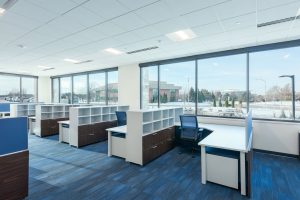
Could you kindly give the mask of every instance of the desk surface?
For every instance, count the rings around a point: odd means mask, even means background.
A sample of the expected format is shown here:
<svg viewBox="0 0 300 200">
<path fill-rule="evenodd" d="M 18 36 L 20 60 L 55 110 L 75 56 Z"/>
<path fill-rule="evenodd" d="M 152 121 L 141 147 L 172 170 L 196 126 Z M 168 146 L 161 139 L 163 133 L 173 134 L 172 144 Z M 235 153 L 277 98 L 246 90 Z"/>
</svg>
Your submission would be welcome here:
<svg viewBox="0 0 300 200">
<path fill-rule="evenodd" d="M 108 131 L 112 132 L 125 133 L 126 135 L 127 131 L 127 125 L 123 125 L 125 126 L 121 126 L 105 129 Z"/>
<path fill-rule="evenodd" d="M 67 120 L 65 121 L 58 121 L 59 124 L 68 124 L 69 126 L 70 122 L 71 121 Z"/>
<path fill-rule="evenodd" d="M 198 143 L 199 145 L 225 149 L 230 150 L 238 151 L 247 152 L 245 127 L 237 126 L 222 125 L 206 124 L 201 124 L 201 127 L 209 129 L 213 131 L 213 132 L 204 139 Z"/>
<path fill-rule="evenodd" d="M 27 118 L 31 119 L 36 119 L 36 117 L 34 116 L 32 116 Z"/>
</svg>

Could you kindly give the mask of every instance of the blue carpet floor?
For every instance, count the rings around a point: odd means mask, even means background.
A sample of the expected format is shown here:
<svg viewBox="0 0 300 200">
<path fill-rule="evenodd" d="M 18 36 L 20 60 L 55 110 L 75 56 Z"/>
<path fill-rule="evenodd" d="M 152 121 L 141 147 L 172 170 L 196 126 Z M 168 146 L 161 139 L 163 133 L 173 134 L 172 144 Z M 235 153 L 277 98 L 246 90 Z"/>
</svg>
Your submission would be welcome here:
<svg viewBox="0 0 300 200">
<path fill-rule="evenodd" d="M 45 138 L 41 138 L 29 135 L 30 164 L 29 191 L 28 199 L 54 200 L 101 199 L 115 199 L 119 200 L 128 199 L 136 199 L 140 200 L 149 199 L 168 199 L 172 200 L 177 199 L 211 199 L 215 200 L 220 199 L 248 199 L 240 195 L 240 191 L 211 183 L 204 185 L 201 184 L 201 178 L 200 157 L 198 154 L 194 159 L 188 152 L 180 154 L 178 147 L 160 157 L 147 165 L 143 167 L 134 164 L 126 163 L 123 159 L 114 157 L 107 157 L 107 142 L 90 145 L 79 149 L 75 148 L 63 143 L 58 143 L 58 136 L 53 136 Z M 296 159 L 283 157 L 260 153 L 254 153 L 252 185 L 252 199 L 282 199 L 286 200 L 291 199 L 300 199 L 300 161 Z"/>
</svg>

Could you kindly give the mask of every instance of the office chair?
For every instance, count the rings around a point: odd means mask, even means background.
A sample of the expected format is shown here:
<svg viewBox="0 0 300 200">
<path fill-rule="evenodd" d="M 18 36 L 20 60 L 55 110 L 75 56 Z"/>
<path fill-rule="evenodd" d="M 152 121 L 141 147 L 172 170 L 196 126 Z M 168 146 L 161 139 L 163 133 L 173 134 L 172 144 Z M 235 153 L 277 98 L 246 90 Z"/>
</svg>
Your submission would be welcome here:
<svg viewBox="0 0 300 200">
<path fill-rule="evenodd" d="M 117 126 L 122 126 L 127 124 L 127 120 L 126 113 L 125 111 L 116 111 L 117 121 Z"/>
<path fill-rule="evenodd" d="M 198 125 L 197 116 L 193 115 L 181 115 L 180 118 L 181 126 L 180 143 L 183 147 L 184 146 L 183 143 L 185 142 L 189 143 L 189 147 L 193 148 L 192 149 L 192 157 L 194 157 L 194 151 L 198 145 L 198 142 L 202 139 L 202 135 L 203 129 L 199 129 Z"/>
</svg>

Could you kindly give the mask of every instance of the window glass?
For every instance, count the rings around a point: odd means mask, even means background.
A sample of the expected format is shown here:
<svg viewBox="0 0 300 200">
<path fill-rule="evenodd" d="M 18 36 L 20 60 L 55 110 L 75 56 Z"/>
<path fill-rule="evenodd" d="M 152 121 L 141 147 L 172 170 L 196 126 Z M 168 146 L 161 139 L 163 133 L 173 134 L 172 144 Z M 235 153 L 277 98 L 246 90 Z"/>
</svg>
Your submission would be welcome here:
<svg viewBox="0 0 300 200">
<path fill-rule="evenodd" d="M 87 95 L 87 75 L 78 75 L 73 77 L 73 103 L 76 104 L 84 104 L 88 102 Z"/>
<path fill-rule="evenodd" d="M 52 102 L 55 103 L 59 103 L 59 78 L 55 78 L 51 80 L 53 81 L 52 84 L 52 95 L 53 93 Z"/>
<path fill-rule="evenodd" d="M 22 80 L 22 102 L 28 103 L 35 102 L 36 102 L 37 98 L 36 94 L 37 86 L 37 80 L 36 78 L 26 77 L 22 77 L 21 82 Z"/>
<path fill-rule="evenodd" d="M 71 100 L 72 94 L 71 77 L 62 77 L 64 78 L 60 78 L 60 103 L 64 103 L 69 104 L 73 102 Z"/>
<path fill-rule="evenodd" d="M 20 77 L 16 76 L 4 75 L 0 75 L 0 103 L 3 102 L 20 102 Z"/>
<path fill-rule="evenodd" d="M 197 111 L 198 115 L 220 116 L 223 117 L 242 117 L 246 114 L 247 110 L 247 105 L 246 76 L 247 62 L 246 54 L 235 55 L 205 59 L 198 60 L 198 106 Z"/>
<path fill-rule="evenodd" d="M 105 74 L 104 72 L 102 73 L 89 74 L 89 87 L 90 103 L 96 103 L 105 104 L 106 102 L 106 98 L 105 81 Z"/>
<path fill-rule="evenodd" d="M 183 107 L 184 113 L 189 114 L 195 114 L 195 99 L 196 95 L 195 88 L 195 61 L 188 61 L 190 62 L 185 62 L 169 64 L 165 65 L 160 65 L 160 81 L 159 83 L 160 107 L 171 107 L 178 106 Z"/>
<path fill-rule="evenodd" d="M 108 103 L 111 104 L 117 104 L 118 102 L 118 71 L 111 71 L 113 72 L 109 72 L 107 73 L 108 79 L 108 83 L 107 88 L 108 86 Z"/>
<path fill-rule="evenodd" d="M 296 88 L 295 92 L 296 102 L 296 119 L 300 119 L 300 89 L 297 85 L 300 81 L 300 47 L 294 47 L 294 48 L 290 48 L 274 50 L 252 53 L 249 55 L 250 69 L 250 107 L 253 111 L 253 116 L 259 118 L 272 118 L 285 120 L 289 120 L 293 119 L 292 102 L 292 97 L 293 93 L 292 88 L 292 77 L 279 77 L 283 75 L 295 75 L 295 84 Z"/>
<path fill-rule="evenodd" d="M 142 78 L 141 76 L 142 82 L 141 80 L 142 86 L 142 107 L 145 108 L 149 108 L 158 107 L 158 66 L 149 66 L 151 67 L 147 67 L 141 68 L 142 72 Z"/>
</svg>

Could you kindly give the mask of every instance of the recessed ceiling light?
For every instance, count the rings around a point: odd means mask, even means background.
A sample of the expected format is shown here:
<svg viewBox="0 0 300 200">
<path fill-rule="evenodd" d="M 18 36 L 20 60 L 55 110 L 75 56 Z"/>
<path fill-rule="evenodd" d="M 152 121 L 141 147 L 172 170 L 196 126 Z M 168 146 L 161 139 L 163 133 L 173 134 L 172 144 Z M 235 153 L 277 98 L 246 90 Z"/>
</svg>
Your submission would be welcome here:
<svg viewBox="0 0 300 200">
<path fill-rule="evenodd" d="M 0 7 L 0 16 L 4 14 L 6 10 L 5 9 Z"/>
<path fill-rule="evenodd" d="M 181 41 L 183 41 L 195 38 L 196 36 L 196 34 L 190 29 L 184 29 L 186 30 L 181 30 L 171 33 L 165 35 L 171 40 L 176 42 Z"/>
<path fill-rule="evenodd" d="M 123 52 L 119 50 L 112 48 L 108 48 L 103 50 L 105 51 L 112 54 L 117 55 L 123 54 Z"/>
<path fill-rule="evenodd" d="M 79 63 L 80 61 L 73 59 L 65 58 L 64 61 L 72 63 Z"/>
</svg>

